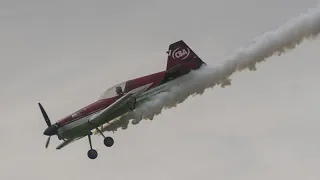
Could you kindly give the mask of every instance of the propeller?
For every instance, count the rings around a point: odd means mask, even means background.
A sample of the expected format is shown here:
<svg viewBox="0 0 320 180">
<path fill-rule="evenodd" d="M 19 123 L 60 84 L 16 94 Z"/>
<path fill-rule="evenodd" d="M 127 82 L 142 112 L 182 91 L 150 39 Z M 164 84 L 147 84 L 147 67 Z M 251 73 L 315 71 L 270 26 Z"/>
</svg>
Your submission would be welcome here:
<svg viewBox="0 0 320 180">
<path fill-rule="evenodd" d="M 50 142 L 51 136 L 49 136 L 46 142 L 45 148 L 46 147 L 47 149 Z"/>
<path fill-rule="evenodd" d="M 46 112 L 41 104 L 42 103 L 38 103 L 39 106 L 43 116 L 48 127 L 52 126 L 51 125 L 51 122 Z"/>
<path fill-rule="evenodd" d="M 52 125 L 50 120 L 46 112 L 41 104 L 42 103 L 38 103 L 39 107 L 41 111 L 45 121 L 48 127 L 48 129 L 47 127 L 43 134 L 49 136 L 46 142 L 46 143 L 45 147 L 48 148 L 50 141 L 50 139 L 52 135 L 56 135 L 58 130 L 58 128 L 55 124 L 53 125 Z"/>
</svg>

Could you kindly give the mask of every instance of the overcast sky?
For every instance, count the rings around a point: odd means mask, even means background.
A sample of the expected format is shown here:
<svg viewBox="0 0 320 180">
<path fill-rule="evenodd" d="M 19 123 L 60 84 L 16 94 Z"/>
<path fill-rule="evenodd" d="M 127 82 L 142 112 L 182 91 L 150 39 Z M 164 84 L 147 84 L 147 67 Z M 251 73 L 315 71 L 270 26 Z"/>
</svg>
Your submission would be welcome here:
<svg viewBox="0 0 320 180">
<path fill-rule="evenodd" d="M 320 178 L 318 167 L 320 159 L 319 130 L 319 59 L 319 40 L 305 42 L 296 49 L 279 57 L 273 57 L 267 62 L 257 66 L 258 71 L 236 73 L 233 77 L 233 85 L 225 89 L 217 88 L 207 90 L 204 95 L 189 99 L 178 107 L 165 111 L 151 121 L 146 121 L 110 135 L 116 140 L 113 148 L 104 147 L 102 137 L 96 135 L 93 139 L 93 146 L 100 153 L 96 160 L 87 159 L 88 140 L 85 138 L 59 151 L 54 148 L 60 143 L 54 136 L 48 149 L 44 148 L 46 137 L 42 135 L 46 125 L 36 102 L 41 101 L 53 122 L 96 100 L 104 90 L 116 83 L 165 69 L 166 65 L 166 51 L 170 43 L 183 39 L 206 62 L 211 65 L 222 62 L 224 56 L 245 45 L 256 36 L 282 25 L 285 21 L 305 12 L 317 4 L 316 0 L 251 0 L 233 1 L 229 0 L 199 1 L 174 0 L 150 1 L 145 0 L 131 1 L 74 0 L 62 1 L 11 0 L 13 1 L 0 1 L 0 57 L 1 107 L 0 136 L 1 149 L 0 179 L 12 180 L 23 179 L 38 180 L 103 179 L 122 180 L 126 179 L 165 180 L 189 180 L 200 179 L 239 180 L 302 179 L 315 180 Z"/>
</svg>

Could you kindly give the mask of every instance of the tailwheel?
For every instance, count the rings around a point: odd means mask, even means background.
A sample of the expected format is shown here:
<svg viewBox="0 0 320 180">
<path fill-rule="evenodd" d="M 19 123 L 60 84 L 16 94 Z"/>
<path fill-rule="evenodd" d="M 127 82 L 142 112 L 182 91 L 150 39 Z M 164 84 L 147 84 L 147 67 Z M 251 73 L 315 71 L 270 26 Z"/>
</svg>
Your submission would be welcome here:
<svg viewBox="0 0 320 180">
<path fill-rule="evenodd" d="M 94 149 L 90 149 L 87 154 L 90 159 L 96 159 L 98 155 L 97 151 Z"/>
<path fill-rule="evenodd" d="M 110 147 L 114 144 L 114 141 L 112 137 L 106 137 L 105 136 L 104 141 L 105 146 Z"/>
</svg>

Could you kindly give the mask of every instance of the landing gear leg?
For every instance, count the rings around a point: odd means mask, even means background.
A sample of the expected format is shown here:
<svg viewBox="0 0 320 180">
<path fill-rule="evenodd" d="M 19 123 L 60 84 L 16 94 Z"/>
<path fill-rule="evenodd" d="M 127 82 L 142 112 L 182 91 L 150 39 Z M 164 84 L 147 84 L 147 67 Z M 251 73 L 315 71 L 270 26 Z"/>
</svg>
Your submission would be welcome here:
<svg viewBox="0 0 320 180">
<path fill-rule="evenodd" d="M 130 108 L 129 106 L 130 110 L 134 110 L 136 107 L 136 98 L 133 98 L 132 101 L 129 102 L 129 103 Z"/>
<path fill-rule="evenodd" d="M 88 135 L 89 142 L 90 146 L 90 149 L 87 154 L 90 159 L 96 159 L 98 155 L 97 151 L 96 150 L 92 148 L 91 135 Z"/>
<path fill-rule="evenodd" d="M 114 142 L 113 138 L 108 136 L 106 138 L 99 128 L 96 128 L 96 129 L 99 133 L 101 135 L 104 137 L 104 145 L 108 147 L 109 147 L 113 146 Z"/>
</svg>

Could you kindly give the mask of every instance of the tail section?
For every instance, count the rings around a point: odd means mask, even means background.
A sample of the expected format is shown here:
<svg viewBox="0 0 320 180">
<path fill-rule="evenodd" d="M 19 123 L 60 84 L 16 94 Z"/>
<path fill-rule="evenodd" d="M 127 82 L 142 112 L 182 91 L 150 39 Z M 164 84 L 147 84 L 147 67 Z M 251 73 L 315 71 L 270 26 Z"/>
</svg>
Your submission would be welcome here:
<svg viewBox="0 0 320 180">
<path fill-rule="evenodd" d="M 181 67 L 183 67 L 183 69 L 187 69 L 186 68 L 190 70 L 195 69 L 199 69 L 202 64 L 205 64 L 183 40 L 181 40 L 174 43 L 169 46 L 169 50 L 167 52 L 168 56 L 167 63 L 167 71 Z"/>
</svg>

